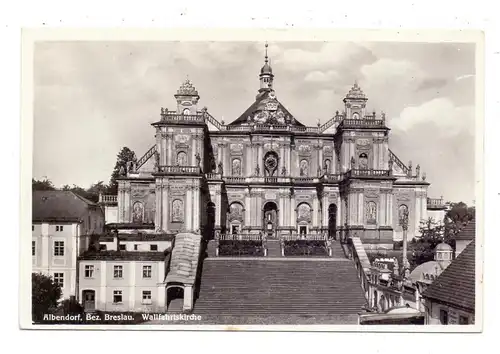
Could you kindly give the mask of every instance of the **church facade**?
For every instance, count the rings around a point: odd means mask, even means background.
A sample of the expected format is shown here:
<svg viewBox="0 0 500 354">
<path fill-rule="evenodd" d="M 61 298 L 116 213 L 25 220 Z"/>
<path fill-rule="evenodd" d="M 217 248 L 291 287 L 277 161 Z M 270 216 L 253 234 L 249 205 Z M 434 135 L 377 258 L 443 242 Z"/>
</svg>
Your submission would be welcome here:
<svg viewBox="0 0 500 354">
<path fill-rule="evenodd" d="M 343 110 L 334 114 L 324 125 L 305 126 L 286 109 L 273 87 L 274 76 L 266 54 L 265 61 L 259 76 L 260 86 L 254 102 L 238 117 L 228 124 L 213 117 L 206 108 L 200 106 L 200 96 L 193 83 L 186 79 L 175 94 L 176 110 L 161 109 L 160 119 L 152 124 L 155 134 L 154 144 L 140 159 L 129 164 L 120 177 L 117 199 L 116 222 L 123 227 L 150 233 L 175 234 L 182 231 L 199 233 L 208 238 L 213 238 L 215 234 L 233 234 L 273 238 L 302 236 L 344 239 L 351 235 L 360 237 L 365 245 L 392 245 L 394 241 L 402 240 L 403 232 L 399 222 L 400 216 L 408 212 L 408 238 L 416 235 L 421 220 L 427 218 L 427 192 L 429 184 L 417 165 L 415 169 L 410 164 L 404 164 L 389 148 L 390 130 L 386 123 L 385 115 L 367 111 L 367 97 L 356 82 L 343 99 Z"/>
</svg>

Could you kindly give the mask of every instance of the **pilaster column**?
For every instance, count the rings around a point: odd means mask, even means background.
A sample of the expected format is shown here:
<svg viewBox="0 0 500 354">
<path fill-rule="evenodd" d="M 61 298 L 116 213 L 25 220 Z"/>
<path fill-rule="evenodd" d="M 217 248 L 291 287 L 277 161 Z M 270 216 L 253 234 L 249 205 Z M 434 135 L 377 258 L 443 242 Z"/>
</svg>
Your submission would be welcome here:
<svg viewBox="0 0 500 354">
<path fill-rule="evenodd" d="M 221 227 L 222 223 L 221 212 L 221 192 L 220 190 L 216 190 L 216 213 L 216 217 L 215 226 L 217 227 Z"/>
<path fill-rule="evenodd" d="M 345 214 L 344 207 L 339 193 L 337 196 L 337 205 L 336 226 L 338 227 L 342 226 L 343 220 L 346 220 L 341 217 Z"/>
<path fill-rule="evenodd" d="M 386 211 L 387 207 L 386 202 L 387 194 L 384 192 L 380 194 L 380 203 L 379 214 L 378 219 L 379 217 L 378 224 L 381 226 L 385 226 L 387 225 L 386 218 Z"/>
<path fill-rule="evenodd" d="M 291 146 L 289 145 L 288 144 L 286 148 L 287 164 L 286 162 L 287 175 L 290 176 L 292 175 L 291 158 Z"/>
<path fill-rule="evenodd" d="M 168 180 L 163 180 L 162 183 L 161 187 L 162 191 L 161 195 L 162 203 L 162 220 L 161 227 L 163 231 L 167 232 L 168 228 L 169 208 L 169 197 L 168 193 L 169 189 L 168 184 Z"/>
<path fill-rule="evenodd" d="M 357 221 L 357 225 L 363 225 L 364 223 L 364 217 L 363 213 L 364 209 L 364 197 L 363 192 L 358 192 L 358 206 Z"/>
<path fill-rule="evenodd" d="M 252 207 L 251 202 L 250 193 L 248 190 L 245 194 L 245 216 L 244 225 L 246 226 L 250 226 L 251 220 L 251 211 Z"/>
<path fill-rule="evenodd" d="M 49 224 L 47 223 L 42 223 L 41 226 L 41 249 L 41 267 L 45 269 L 49 268 L 49 255 L 52 255 L 52 248 L 50 244 L 49 228 Z"/>
<path fill-rule="evenodd" d="M 159 284 L 157 288 L 157 305 L 160 310 L 165 308 L 164 307 L 166 306 L 165 299 L 165 285 L 162 285 L 165 279 L 165 262 L 159 262 L 159 265 L 157 270 L 158 276 L 157 280 L 157 284 Z"/>
<path fill-rule="evenodd" d="M 286 165 L 285 160 L 285 150 L 283 144 L 281 144 L 280 147 L 279 165 L 279 166 L 277 170 L 277 175 L 280 176 L 281 176 L 281 172 L 283 167 Z"/>
<path fill-rule="evenodd" d="M 319 208 L 318 197 L 316 192 L 314 192 L 312 193 L 313 197 L 313 206 L 312 225 L 313 227 L 317 227 L 318 225 L 318 220 Z"/>
<path fill-rule="evenodd" d="M 196 165 L 196 161 L 197 143 L 197 135 L 193 135 L 191 139 L 191 159 L 190 164 L 191 166 L 195 166 Z"/>
<path fill-rule="evenodd" d="M 388 215 L 387 222 L 389 226 L 394 227 L 393 222 L 393 195 L 392 193 L 388 193 L 387 195 L 388 203 Z"/>
<path fill-rule="evenodd" d="M 259 164 L 260 174 L 263 175 L 264 175 L 263 157 L 263 148 L 262 144 L 259 144 L 258 147 L 258 159 L 257 163 Z"/>
<path fill-rule="evenodd" d="M 193 230 L 201 229 L 200 228 L 201 223 L 200 220 L 200 196 L 199 187 L 195 186 L 193 190 L 193 221 L 192 226 Z"/>
<path fill-rule="evenodd" d="M 161 192 L 160 183 L 157 179 L 156 183 L 155 198 L 155 222 L 154 220 L 155 225 L 155 229 L 161 228 L 161 209 L 162 211 L 161 204 Z"/>
<path fill-rule="evenodd" d="M 245 161 L 245 170 L 242 176 L 251 176 L 252 174 L 252 163 L 253 159 L 252 154 L 252 147 L 250 144 L 246 144 L 248 145 L 245 145 L 244 157 Z M 250 206 L 248 205 L 247 205 L 246 208 Z"/>
<path fill-rule="evenodd" d="M 130 222 L 130 185 L 128 182 L 127 184 L 124 191 L 125 192 L 124 205 L 125 209 L 125 213 L 124 222 Z"/>
<path fill-rule="evenodd" d="M 420 192 L 418 192 L 416 193 L 415 204 L 415 217 L 414 215 L 415 234 L 419 232 L 419 228 L 421 217 L 421 201 Z"/>
<path fill-rule="evenodd" d="M 324 192 L 323 195 L 322 209 L 323 213 L 322 222 L 324 228 L 327 228 L 328 226 L 328 207 L 329 209 L 328 197 L 327 193 Z"/>
<path fill-rule="evenodd" d="M 173 144 L 172 140 L 173 136 L 169 135 L 166 136 L 167 142 L 167 150 L 165 156 L 166 154 L 166 161 L 164 157 L 161 161 L 162 163 L 163 164 L 170 165 L 174 165 L 173 161 L 172 163 L 173 157 Z M 166 141 L 164 140 L 163 140 L 164 142 Z"/>
<path fill-rule="evenodd" d="M 256 219 L 257 223 L 257 226 L 262 227 L 263 227 L 262 222 L 262 196 L 260 192 L 259 192 L 256 197 L 256 204 L 257 202 L 256 209 L 257 215 Z"/>
<path fill-rule="evenodd" d="M 296 205 L 296 201 L 294 193 L 291 197 L 290 202 L 290 226 L 296 227 L 296 211 L 295 213 Z"/>
<path fill-rule="evenodd" d="M 323 148 L 321 147 L 319 147 L 319 152 L 318 157 L 319 161 L 318 161 L 316 170 L 318 170 L 318 166 L 319 168 L 319 169 L 323 170 Z"/>
<path fill-rule="evenodd" d="M 426 193 L 423 193 L 421 199 L 421 219 L 427 219 L 427 198 Z"/>
</svg>

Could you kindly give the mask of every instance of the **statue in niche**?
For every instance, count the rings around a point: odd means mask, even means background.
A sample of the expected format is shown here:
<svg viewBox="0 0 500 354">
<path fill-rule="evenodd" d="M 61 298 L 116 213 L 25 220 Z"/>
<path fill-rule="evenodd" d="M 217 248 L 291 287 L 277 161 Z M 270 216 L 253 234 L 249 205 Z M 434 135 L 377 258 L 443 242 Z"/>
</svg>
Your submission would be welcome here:
<svg viewBox="0 0 500 354">
<path fill-rule="evenodd" d="M 388 167 L 389 171 L 392 173 L 393 168 L 393 164 L 394 162 L 392 158 L 392 156 L 389 160 Z"/>
<path fill-rule="evenodd" d="M 173 201 L 172 206 L 172 221 L 175 222 L 183 222 L 183 214 L 184 216 L 183 209 L 183 203 L 181 200 L 177 199 Z"/>
<path fill-rule="evenodd" d="M 223 175 L 223 165 L 221 160 L 218 165 L 218 173 L 221 175 Z"/>
<path fill-rule="evenodd" d="M 419 178 L 420 176 L 420 166 L 421 165 L 417 164 L 416 169 L 416 177 Z"/>
<path fill-rule="evenodd" d="M 187 156 L 185 152 L 182 151 L 177 154 L 177 165 L 180 166 L 186 166 L 187 162 Z"/>
<path fill-rule="evenodd" d="M 372 223 L 376 223 L 377 213 L 377 207 L 375 202 L 371 201 L 367 203 L 366 208 L 366 216 L 367 222 Z"/>
<path fill-rule="evenodd" d="M 199 153 L 196 153 L 195 158 L 196 158 L 197 166 L 199 166 L 201 161 L 201 157 Z"/>
<path fill-rule="evenodd" d="M 137 223 L 138 224 L 143 223 L 144 213 L 144 207 L 142 202 L 135 202 L 133 206 L 133 215 L 132 220 L 133 218 L 133 223 Z"/>
<path fill-rule="evenodd" d="M 241 164 L 239 159 L 234 159 L 232 165 L 232 175 L 235 176 L 240 176 L 241 174 Z"/>
<path fill-rule="evenodd" d="M 283 166 L 281 171 L 281 175 L 284 176 L 286 176 L 287 171 L 285 166 Z"/>
<path fill-rule="evenodd" d="M 351 169 L 355 169 L 355 161 L 354 157 L 351 157 Z"/>
<path fill-rule="evenodd" d="M 126 174 L 125 168 L 122 166 L 121 166 L 119 171 L 119 175 L 121 176 L 125 176 Z"/>
<path fill-rule="evenodd" d="M 327 159 L 326 161 L 325 159 L 324 166 L 324 174 L 330 174 L 331 163 L 329 159 Z"/>
<path fill-rule="evenodd" d="M 256 176 L 260 176 L 260 168 L 258 164 L 257 163 L 255 170 L 255 174 Z"/>
<path fill-rule="evenodd" d="M 300 164 L 300 176 L 308 176 L 308 161 L 306 160 L 302 160 Z"/>
<path fill-rule="evenodd" d="M 359 161 L 360 169 L 367 169 L 368 167 L 368 158 L 366 154 L 365 153 L 361 153 L 359 157 Z"/>
<path fill-rule="evenodd" d="M 134 173 L 136 168 L 135 167 L 135 162 L 132 160 L 127 162 L 127 169 L 128 173 Z"/>
</svg>

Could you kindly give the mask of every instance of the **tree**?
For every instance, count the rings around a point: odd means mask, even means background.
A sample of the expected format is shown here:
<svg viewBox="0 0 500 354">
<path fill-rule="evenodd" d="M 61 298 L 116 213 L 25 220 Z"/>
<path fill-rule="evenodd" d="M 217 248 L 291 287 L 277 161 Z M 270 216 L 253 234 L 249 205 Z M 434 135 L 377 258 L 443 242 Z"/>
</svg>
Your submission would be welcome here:
<svg viewBox="0 0 500 354">
<path fill-rule="evenodd" d="M 32 319 L 34 322 L 38 322 L 42 320 L 44 315 L 53 312 L 57 309 L 58 301 L 62 295 L 62 291 L 59 285 L 54 283 L 51 277 L 38 273 L 32 273 Z"/>
<path fill-rule="evenodd" d="M 436 244 L 444 240 L 444 225 L 440 222 L 436 222 L 431 216 L 429 218 L 420 222 L 419 230 L 421 235 L 420 239 L 427 241 L 433 244 Z"/>
<path fill-rule="evenodd" d="M 49 179 L 45 177 L 43 180 L 37 180 L 33 178 L 32 179 L 32 191 L 41 191 L 52 190 L 56 190 L 56 189 L 53 184 Z"/>
<path fill-rule="evenodd" d="M 117 194 L 118 189 L 118 185 L 117 180 L 120 175 L 120 171 L 122 168 L 126 171 L 128 161 L 137 161 L 135 153 L 127 147 L 123 147 L 117 155 L 117 160 L 113 171 L 110 180 L 109 187 L 106 193 L 113 194 Z"/>
</svg>

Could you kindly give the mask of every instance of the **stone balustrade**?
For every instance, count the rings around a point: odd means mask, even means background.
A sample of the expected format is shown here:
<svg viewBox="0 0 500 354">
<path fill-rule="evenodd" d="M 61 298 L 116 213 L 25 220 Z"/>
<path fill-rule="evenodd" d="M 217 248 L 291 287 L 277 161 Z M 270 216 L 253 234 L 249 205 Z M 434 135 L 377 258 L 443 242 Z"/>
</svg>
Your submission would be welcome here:
<svg viewBox="0 0 500 354">
<path fill-rule="evenodd" d="M 196 175 L 201 173 L 201 170 L 199 166 L 159 166 L 157 173 L 171 174 L 192 175 Z"/>
<path fill-rule="evenodd" d="M 99 194 L 99 203 L 108 204 L 116 204 L 117 202 L 117 195 L 107 195 Z"/>
</svg>

